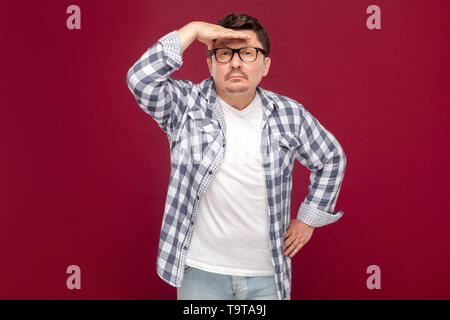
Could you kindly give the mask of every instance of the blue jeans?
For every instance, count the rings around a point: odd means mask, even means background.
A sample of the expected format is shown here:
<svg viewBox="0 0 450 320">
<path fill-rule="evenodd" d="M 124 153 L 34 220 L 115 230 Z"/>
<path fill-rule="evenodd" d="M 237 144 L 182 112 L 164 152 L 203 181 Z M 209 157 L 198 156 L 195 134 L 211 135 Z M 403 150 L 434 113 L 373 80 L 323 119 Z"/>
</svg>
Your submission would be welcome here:
<svg viewBox="0 0 450 320">
<path fill-rule="evenodd" d="M 213 273 L 202 270 L 189 266 L 185 266 L 183 283 L 181 287 L 177 288 L 177 299 L 180 300 L 279 300 L 277 292 L 275 280 L 275 276 L 236 276 Z M 285 300 L 290 300 L 290 295 L 289 293 Z"/>
</svg>

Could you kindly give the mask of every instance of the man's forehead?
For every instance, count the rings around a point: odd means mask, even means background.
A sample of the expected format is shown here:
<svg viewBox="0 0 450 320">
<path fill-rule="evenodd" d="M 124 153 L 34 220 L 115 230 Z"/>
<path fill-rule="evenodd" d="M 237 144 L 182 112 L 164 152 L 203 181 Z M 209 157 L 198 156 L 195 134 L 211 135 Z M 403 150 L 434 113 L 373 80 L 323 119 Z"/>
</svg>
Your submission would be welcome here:
<svg viewBox="0 0 450 320">
<path fill-rule="evenodd" d="M 253 46 L 259 46 L 261 45 L 258 40 L 254 31 L 250 30 L 236 30 L 239 32 L 244 32 L 252 36 L 251 37 L 250 39 L 219 39 L 215 41 L 214 46 L 215 47 L 232 47 Z"/>
</svg>

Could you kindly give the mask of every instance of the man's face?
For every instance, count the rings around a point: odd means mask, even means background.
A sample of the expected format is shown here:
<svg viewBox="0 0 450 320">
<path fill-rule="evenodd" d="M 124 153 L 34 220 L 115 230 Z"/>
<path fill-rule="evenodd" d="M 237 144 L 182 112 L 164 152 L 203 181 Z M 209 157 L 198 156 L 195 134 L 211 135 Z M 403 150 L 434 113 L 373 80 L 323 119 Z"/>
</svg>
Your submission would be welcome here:
<svg viewBox="0 0 450 320">
<path fill-rule="evenodd" d="M 270 67 L 270 58 L 263 55 L 260 51 L 255 62 L 245 62 L 240 59 L 237 53 L 235 53 L 232 60 L 226 63 L 219 63 L 212 55 L 207 61 L 209 70 L 214 80 L 215 87 L 218 92 L 226 92 L 226 94 L 241 93 L 247 92 L 252 94 L 263 77 L 267 75 Z M 218 39 L 215 43 L 213 48 L 230 48 L 235 49 L 247 46 L 257 47 L 263 49 L 262 45 L 257 38 L 256 33 L 252 30 L 238 30 L 248 34 L 252 37 L 246 39 Z"/>
</svg>

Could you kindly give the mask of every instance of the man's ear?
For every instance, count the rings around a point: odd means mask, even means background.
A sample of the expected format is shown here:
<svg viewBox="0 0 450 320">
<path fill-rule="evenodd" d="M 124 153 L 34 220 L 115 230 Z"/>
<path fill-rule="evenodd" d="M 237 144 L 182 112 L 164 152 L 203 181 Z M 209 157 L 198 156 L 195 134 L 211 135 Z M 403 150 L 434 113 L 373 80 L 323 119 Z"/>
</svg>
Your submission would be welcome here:
<svg viewBox="0 0 450 320">
<path fill-rule="evenodd" d="M 208 57 L 206 58 L 209 71 L 212 77 L 212 62 L 210 57 Z"/>
<path fill-rule="evenodd" d="M 265 57 L 264 62 L 264 67 L 263 76 L 266 76 L 268 73 L 270 68 L 271 62 L 271 61 L 270 57 Z"/>
</svg>

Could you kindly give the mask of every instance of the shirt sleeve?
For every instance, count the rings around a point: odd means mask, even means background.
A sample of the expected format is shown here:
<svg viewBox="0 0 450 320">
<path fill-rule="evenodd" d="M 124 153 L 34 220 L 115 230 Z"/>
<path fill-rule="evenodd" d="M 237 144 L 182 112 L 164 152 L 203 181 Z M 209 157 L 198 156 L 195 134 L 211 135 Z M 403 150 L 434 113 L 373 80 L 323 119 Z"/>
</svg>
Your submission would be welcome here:
<svg viewBox="0 0 450 320">
<path fill-rule="evenodd" d="M 297 219 L 313 227 L 320 227 L 335 222 L 342 217 L 343 212 L 341 211 L 335 213 L 334 210 L 343 179 L 346 166 L 346 156 L 341 146 L 334 136 L 328 131 L 305 109 L 301 108 L 303 113 L 302 124 L 300 128 L 300 138 L 302 146 L 296 153 L 296 159 L 311 171 L 310 178 L 310 182 L 306 198 L 301 205 L 298 212 Z"/>
<path fill-rule="evenodd" d="M 194 84 L 189 81 L 170 78 L 170 74 L 181 67 L 183 62 L 182 58 L 180 38 L 177 29 L 159 39 L 157 43 L 147 50 L 129 70 L 126 78 L 128 87 L 134 96 L 139 106 L 156 121 L 163 131 L 169 135 L 176 128 L 180 121 L 185 110 L 187 97 Z"/>
</svg>

